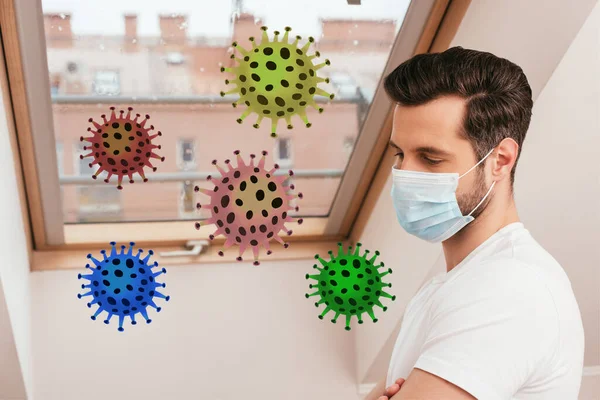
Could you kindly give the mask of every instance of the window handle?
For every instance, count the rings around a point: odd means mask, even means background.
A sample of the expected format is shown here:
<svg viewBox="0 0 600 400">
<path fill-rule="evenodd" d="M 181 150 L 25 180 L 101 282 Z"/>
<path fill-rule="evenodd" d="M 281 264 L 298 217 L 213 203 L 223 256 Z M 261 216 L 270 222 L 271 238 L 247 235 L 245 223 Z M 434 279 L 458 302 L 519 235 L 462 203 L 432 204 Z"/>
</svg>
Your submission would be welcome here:
<svg viewBox="0 0 600 400">
<path fill-rule="evenodd" d="M 190 256 L 198 256 L 202 251 L 204 247 L 209 245 L 209 242 L 206 240 L 196 240 L 194 241 L 188 241 L 185 246 L 187 250 L 179 250 L 167 252 L 161 252 L 158 254 L 162 257 L 167 257 Z"/>
</svg>

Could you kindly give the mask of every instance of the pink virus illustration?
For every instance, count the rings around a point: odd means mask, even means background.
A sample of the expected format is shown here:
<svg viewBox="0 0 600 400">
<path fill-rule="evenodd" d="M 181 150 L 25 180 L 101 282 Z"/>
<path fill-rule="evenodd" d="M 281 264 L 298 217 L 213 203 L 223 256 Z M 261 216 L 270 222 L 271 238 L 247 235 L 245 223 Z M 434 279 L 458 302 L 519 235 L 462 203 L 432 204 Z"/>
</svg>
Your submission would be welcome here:
<svg viewBox="0 0 600 400">
<path fill-rule="evenodd" d="M 81 155 L 80 158 L 92 157 L 93 161 L 89 164 L 90 168 L 95 165 L 99 167 L 91 177 L 96 180 L 98 175 L 106 171 L 108 175 L 104 181 L 108 183 L 113 174 L 118 177 L 117 188 L 122 190 L 122 181 L 124 176 L 128 176 L 130 183 L 134 183 L 133 174 L 137 173 L 141 176 L 144 182 L 148 181 L 144 173 L 144 167 L 150 168 L 155 172 L 157 168 L 149 162 L 153 158 L 164 162 L 165 158 L 157 155 L 153 150 L 162 148 L 152 142 L 155 138 L 163 134 L 159 131 L 153 135 L 154 125 L 146 126 L 150 116 L 146 114 L 145 119 L 139 121 L 141 114 L 135 114 L 135 118 L 131 119 L 133 108 L 129 107 L 126 115 L 121 109 L 118 116 L 115 111 L 115 107 L 110 107 L 111 113 L 109 120 L 105 114 L 101 115 L 103 122 L 98 124 L 90 117 L 89 122 L 94 126 L 87 129 L 93 136 L 89 137 L 81 137 L 80 140 L 90 142 L 89 146 L 84 146 L 84 150 L 89 150 L 89 154 Z"/>
<path fill-rule="evenodd" d="M 302 193 L 294 194 L 295 185 L 285 183 L 289 176 L 273 174 L 279 167 L 276 163 L 270 171 L 264 168 L 267 152 L 263 151 L 260 159 L 255 166 L 255 155 L 251 154 L 249 163 L 245 164 L 238 149 L 236 150 L 237 166 L 233 167 L 229 160 L 225 160 L 227 170 L 220 167 L 215 159 L 212 163 L 222 176 L 219 180 L 208 175 L 207 179 L 215 184 L 214 190 L 209 190 L 195 187 L 196 192 L 200 191 L 210 197 L 210 203 L 203 205 L 197 203 L 197 208 L 208 208 L 212 216 L 204 221 L 195 223 L 196 229 L 200 229 L 201 225 L 215 224 L 217 228 L 209 237 L 211 241 L 220 234 L 227 238 L 219 255 L 224 256 L 223 250 L 237 244 L 239 248 L 238 261 L 243 261 L 242 256 L 248 247 L 252 248 L 254 259 L 254 265 L 260 265 L 258 260 L 260 245 L 267 250 L 267 255 L 272 253 L 269 247 L 269 242 L 274 239 L 286 248 L 290 245 L 284 242 L 278 234 L 282 230 L 290 236 L 293 232 L 284 225 L 295 221 L 288 213 L 293 210 L 298 211 L 299 207 L 290 205 L 294 199 L 303 197 Z M 301 218 L 296 221 L 301 224 L 303 220 Z M 293 176 L 291 169 L 287 175 Z"/>
</svg>

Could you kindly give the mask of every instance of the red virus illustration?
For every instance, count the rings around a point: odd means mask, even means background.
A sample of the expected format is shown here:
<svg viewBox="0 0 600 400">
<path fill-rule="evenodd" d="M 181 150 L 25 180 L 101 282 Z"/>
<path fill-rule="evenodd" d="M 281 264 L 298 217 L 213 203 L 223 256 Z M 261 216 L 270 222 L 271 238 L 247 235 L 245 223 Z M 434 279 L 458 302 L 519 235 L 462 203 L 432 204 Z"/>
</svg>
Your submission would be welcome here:
<svg viewBox="0 0 600 400">
<path fill-rule="evenodd" d="M 92 177 L 97 180 L 97 176 L 106 171 L 108 175 L 104 181 L 108 183 L 112 175 L 116 175 L 118 179 L 117 188 L 121 190 L 123 177 L 127 175 L 130 183 L 134 183 L 132 174 L 136 173 L 140 175 L 145 183 L 147 179 L 144 173 L 144 167 L 149 167 L 155 172 L 157 168 L 151 164 L 150 159 L 154 158 L 164 162 L 164 158 L 154 153 L 154 149 L 161 149 L 161 146 L 151 143 L 158 136 L 163 136 L 159 130 L 156 134 L 150 134 L 154 129 L 154 125 L 146 126 L 150 116 L 146 115 L 142 121 L 138 121 L 141 115 L 136 113 L 135 118 L 131 118 L 133 108 L 129 107 L 126 116 L 125 111 L 121 110 L 118 116 L 115 112 L 115 107 L 110 107 L 111 115 L 109 120 L 105 114 L 101 115 L 103 121 L 100 125 L 90 117 L 89 122 L 94 126 L 87 129 L 94 136 L 88 137 L 81 136 L 80 140 L 89 142 L 90 146 L 84 146 L 84 150 L 89 150 L 89 154 L 81 155 L 80 158 L 92 157 L 93 161 L 89 164 L 90 168 L 97 164 L 99 167 Z"/>
<path fill-rule="evenodd" d="M 293 218 L 288 215 L 291 210 L 299 211 L 299 207 L 294 207 L 290 204 L 293 199 L 303 197 L 302 193 L 293 194 L 294 185 L 285 183 L 288 177 L 284 175 L 273 175 L 279 167 L 276 163 L 270 171 L 264 168 L 267 151 L 263 151 L 259 163 L 255 165 L 255 154 L 250 154 L 250 162 L 246 165 L 240 155 L 240 151 L 236 150 L 234 154 L 237 158 L 237 166 L 233 167 L 228 159 L 224 161 L 229 170 L 225 170 L 218 165 L 216 160 L 212 161 L 221 175 L 220 179 L 213 179 L 210 175 L 207 179 L 216 184 L 213 190 L 202 189 L 196 186 L 195 190 L 210 196 L 210 203 L 205 205 L 197 204 L 197 208 L 209 208 L 212 216 L 201 223 L 196 223 L 196 230 L 202 225 L 216 224 L 217 228 L 215 232 L 208 237 L 212 240 L 219 235 L 225 236 L 224 250 L 235 244 L 239 245 L 239 252 L 238 261 L 242 261 L 242 255 L 248 247 L 252 248 L 254 259 L 254 265 L 259 265 L 258 259 L 260 245 L 267 250 L 267 255 L 272 253 L 269 247 L 269 242 L 274 239 L 286 248 L 290 245 L 284 242 L 277 233 L 284 230 L 289 236 L 293 232 L 285 227 L 285 223 L 294 222 Z M 298 224 L 302 224 L 302 219 L 297 219 Z M 221 249 L 218 255 L 225 255 Z M 287 175 L 293 176 L 291 169 Z"/>
</svg>

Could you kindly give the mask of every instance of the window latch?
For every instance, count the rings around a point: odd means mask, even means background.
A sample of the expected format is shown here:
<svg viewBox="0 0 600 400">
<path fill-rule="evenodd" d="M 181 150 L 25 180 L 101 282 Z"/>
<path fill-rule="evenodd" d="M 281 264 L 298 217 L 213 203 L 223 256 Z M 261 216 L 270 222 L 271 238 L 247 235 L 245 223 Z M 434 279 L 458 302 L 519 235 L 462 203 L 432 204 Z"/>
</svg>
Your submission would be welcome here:
<svg viewBox="0 0 600 400">
<path fill-rule="evenodd" d="M 186 242 L 186 250 L 180 250 L 165 252 L 161 252 L 158 254 L 162 257 L 168 257 L 191 256 L 197 256 L 201 253 L 205 246 L 209 246 L 209 242 L 206 240 L 194 240 Z"/>
</svg>

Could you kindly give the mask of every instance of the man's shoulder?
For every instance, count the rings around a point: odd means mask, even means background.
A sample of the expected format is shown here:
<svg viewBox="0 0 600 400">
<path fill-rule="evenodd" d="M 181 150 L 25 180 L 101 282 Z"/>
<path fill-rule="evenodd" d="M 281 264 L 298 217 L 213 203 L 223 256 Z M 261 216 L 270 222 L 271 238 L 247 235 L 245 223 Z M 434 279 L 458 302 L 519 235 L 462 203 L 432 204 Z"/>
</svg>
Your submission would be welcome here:
<svg viewBox="0 0 600 400">
<path fill-rule="evenodd" d="M 513 309 L 517 312 L 526 312 L 526 310 L 547 310 L 548 315 L 555 314 L 557 298 L 564 297 L 567 288 L 562 289 L 563 284 L 557 283 L 554 274 L 548 271 L 554 267 L 543 263 L 532 263 L 513 257 L 495 257 L 487 260 L 482 260 L 472 265 L 450 280 L 444 289 L 442 301 L 449 305 L 463 306 L 468 305 L 474 308 L 477 303 L 486 308 L 496 303 L 505 310 Z"/>
</svg>

